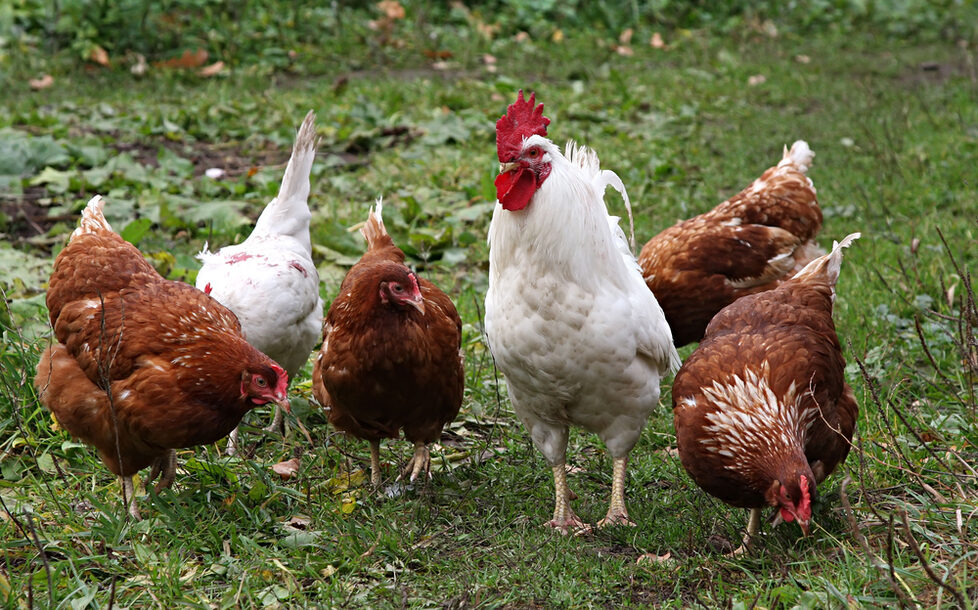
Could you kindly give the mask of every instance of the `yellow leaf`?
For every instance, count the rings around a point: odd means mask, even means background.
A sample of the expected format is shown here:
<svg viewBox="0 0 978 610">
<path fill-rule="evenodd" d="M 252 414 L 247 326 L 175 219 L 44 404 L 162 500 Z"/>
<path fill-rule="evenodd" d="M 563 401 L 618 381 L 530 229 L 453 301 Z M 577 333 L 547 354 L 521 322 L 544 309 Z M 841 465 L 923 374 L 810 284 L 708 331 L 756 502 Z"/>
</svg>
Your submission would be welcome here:
<svg viewBox="0 0 978 610">
<path fill-rule="evenodd" d="M 95 45 L 92 49 L 89 55 L 89 59 L 93 62 L 106 67 L 110 65 L 109 57 L 107 52 L 101 46 Z"/>
</svg>

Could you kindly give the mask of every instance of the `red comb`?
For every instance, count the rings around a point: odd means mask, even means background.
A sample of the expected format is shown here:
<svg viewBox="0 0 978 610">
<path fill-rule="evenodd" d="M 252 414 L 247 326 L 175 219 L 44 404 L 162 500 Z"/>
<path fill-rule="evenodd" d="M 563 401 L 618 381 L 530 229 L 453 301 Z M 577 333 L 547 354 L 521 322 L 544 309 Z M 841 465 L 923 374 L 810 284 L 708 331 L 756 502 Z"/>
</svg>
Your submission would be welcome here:
<svg viewBox="0 0 978 610">
<path fill-rule="evenodd" d="M 546 136 L 550 119 L 543 116 L 543 104 L 541 103 L 535 107 L 535 93 L 531 93 L 529 100 L 524 100 L 523 91 L 520 90 L 516 101 L 507 108 L 507 113 L 496 122 L 497 146 L 497 154 L 500 162 L 504 163 L 513 160 L 519 153 L 524 139 L 534 135 Z"/>
</svg>

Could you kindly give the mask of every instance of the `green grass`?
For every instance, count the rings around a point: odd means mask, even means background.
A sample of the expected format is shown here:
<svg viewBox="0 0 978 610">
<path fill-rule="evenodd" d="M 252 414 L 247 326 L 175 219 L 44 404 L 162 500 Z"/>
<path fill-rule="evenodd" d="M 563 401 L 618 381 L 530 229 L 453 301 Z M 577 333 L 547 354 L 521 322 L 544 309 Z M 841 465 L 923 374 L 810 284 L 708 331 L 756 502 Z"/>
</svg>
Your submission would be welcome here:
<svg viewBox="0 0 978 610">
<path fill-rule="evenodd" d="M 978 325 L 968 273 L 978 267 L 978 92 L 974 46 L 927 35 L 908 43 L 834 31 L 769 37 L 745 22 L 728 32 L 665 32 L 667 50 L 649 48 L 647 30 L 638 30 L 629 57 L 615 52 L 616 36 L 569 28 L 562 43 L 479 38 L 466 24 L 441 29 L 418 19 L 414 25 L 439 34 L 433 45 L 452 51 L 444 66 L 422 54 L 430 39 L 404 27 L 402 49 L 364 38 L 362 22 L 330 33 L 319 50 L 305 45 L 291 70 L 272 70 L 258 61 L 212 79 L 154 69 L 138 80 L 123 69 L 107 71 L 36 51 L 1 56 L 8 80 L 0 111 L 0 279 L 6 298 L 0 354 L 0 598 L 7 606 L 104 607 L 368 606 L 373 607 L 801 607 L 978 606 L 976 516 Z M 487 266 L 485 238 L 496 170 L 493 124 L 519 88 L 533 90 L 546 105 L 552 139 L 586 142 L 624 180 L 633 201 L 638 241 L 733 194 L 780 158 L 782 145 L 804 137 L 816 152 L 812 176 L 826 216 L 822 245 L 856 230 L 864 235 L 846 254 L 834 313 L 861 411 L 855 449 L 842 469 L 821 488 L 810 539 L 791 526 L 769 527 L 748 557 L 724 557 L 746 523 L 746 512 L 725 506 L 696 488 L 677 461 L 666 379 L 662 403 L 632 454 L 627 491 L 635 528 L 613 528 L 585 538 L 564 538 L 541 526 L 553 510 L 551 472 L 516 420 L 480 335 Z M 126 521 L 118 484 L 90 449 L 73 442 L 38 403 L 30 384 L 38 354 L 50 337 L 42 295 L 52 259 L 88 197 L 102 192 L 112 226 L 125 232 L 170 277 L 192 281 L 203 241 L 219 246 L 240 240 L 277 186 L 296 126 L 311 107 L 324 140 L 313 173 L 313 236 L 327 303 L 363 244 L 348 228 L 363 219 L 372 200 L 384 195 L 388 227 L 418 267 L 454 297 L 466 326 L 467 381 L 463 410 L 438 454 L 452 458 L 429 482 L 379 498 L 362 486 L 368 446 L 331 429 L 310 399 L 308 367 L 298 380 L 294 408 L 313 437 L 312 446 L 293 427 L 285 439 L 252 428 L 244 433 L 248 458 L 224 458 L 219 445 L 179 452 L 181 471 L 173 489 L 142 500 L 143 522 Z M 569 450 L 576 512 L 591 523 L 603 515 L 610 491 L 611 459 L 595 436 L 576 431 Z M 403 440 L 382 446 L 388 485 L 412 450 Z M 270 466 L 296 456 L 302 465 L 298 477 L 283 482 Z M 44 71 L 56 76 L 52 88 L 31 92 L 26 82 Z M 642 553 L 670 554 L 669 561 L 637 566 Z M 232 170 L 217 182 L 200 174 L 213 165 Z"/>
</svg>

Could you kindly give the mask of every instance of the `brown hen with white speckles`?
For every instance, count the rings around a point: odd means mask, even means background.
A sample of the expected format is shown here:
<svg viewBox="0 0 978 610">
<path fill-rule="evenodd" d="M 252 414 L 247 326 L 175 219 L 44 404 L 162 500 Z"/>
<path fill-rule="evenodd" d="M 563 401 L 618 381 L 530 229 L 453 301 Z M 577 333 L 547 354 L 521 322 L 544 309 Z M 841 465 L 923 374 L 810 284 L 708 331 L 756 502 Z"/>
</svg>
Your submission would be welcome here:
<svg viewBox="0 0 978 610">
<path fill-rule="evenodd" d="M 313 368 L 313 391 L 318 401 L 327 408 L 330 422 L 339 429 L 371 443 L 371 481 L 374 486 L 381 484 L 379 445 L 382 438 L 398 438 L 403 429 L 405 438 L 415 444 L 415 455 L 402 472 L 413 480 L 423 471 L 430 473 L 430 457 L 427 445 L 440 439 L 442 428 L 458 414 L 465 384 L 461 350 L 461 321 L 451 300 L 431 282 L 416 275 L 403 264 L 404 254 L 393 242 L 383 225 L 380 201 L 361 230 L 369 247 L 359 262 L 350 269 L 326 316 L 321 351 Z"/>
<path fill-rule="evenodd" d="M 229 433 L 250 408 L 270 401 L 288 408 L 286 396 L 287 376 L 280 366 L 244 341 L 237 319 L 229 310 L 190 285 L 163 279 L 132 245 L 113 232 L 102 214 L 103 200 L 97 195 L 86 205 L 80 225 L 55 261 L 46 300 L 57 341 L 42 354 L 34 381 L 40 400 L 72 435 L 97 448 L 105 465 L 121 478 L 132 516 L 139 518 L 133 494 L 132 474 L 152 464 L 151 478 L 162 476 L 156 490 L 169 486 L 175 477 L 175 449 L 214 442 Z"/>
<path fill-rule="evenodd" d="M 858 409 L 851 389 L 843 377 L 845 363 L 832 319 L 835 286 L 841 263 L 842 249 L 860 234 L 853 234 L 774 290 L 745 297 L 724 308 L 709 325 L 702 341 L 677 374 L 672 393 L 675 425 L 680 458 L 687 472 L 705 491 L 734 506 L 753 509 L 747 537 L 756 534 L 761 507 L 777 507 L 784 521 L 797 521 L 807 535 L 816 485 L 832 473 L 848 454 Z"/>
<path fill-rule="evenodd" d="M 815 257 L 823 254 L 813 239 L 822 226 L 822 214 L 817 201 L 815 188 L 806 174 L 814 156 L 806 142 L 799 140 L 785 150 L 783 159 L 738 194 L 709 211 L 665 229 L 646 243 L 638 258 L 646 282 L 660 304 L 671 328 L 675 345 L 680 346 L 700 340 L 707 325 L 715 314 L 738 298 L 773 288 L 794 274 Z"/>
</svg>

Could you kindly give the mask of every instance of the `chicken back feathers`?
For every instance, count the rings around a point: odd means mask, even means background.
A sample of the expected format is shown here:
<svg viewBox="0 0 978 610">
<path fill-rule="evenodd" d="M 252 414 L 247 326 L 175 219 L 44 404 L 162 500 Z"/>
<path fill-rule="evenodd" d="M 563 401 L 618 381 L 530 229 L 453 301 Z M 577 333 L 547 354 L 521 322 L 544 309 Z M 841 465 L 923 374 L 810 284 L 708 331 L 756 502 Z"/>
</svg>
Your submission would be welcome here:
<svg viewBox="0 0 978 610">
<path fill-rule="evenodd" d="M 783 159 L 742 191 L 710 211 L 667 228 L 646 243 L 639 256 L 645 280 L 663 308 L 677 346 L 700 340 L 708 323 L 717 312 L 740 297 L 770 289 L 793 275 L 812 259 L 822 254 L 814 240 L 822 224 L 822 214 L 817 201 L 815 188 L 806 174 L 814 156 L 807 143 L 800 140 L 785 150 Z"/>
<path fill-rule="evenodd" d="M 379 201 L 361 230 L 369 247 L 359 262 L 350 269 L 326 316 L 323 332 L 323 343 L 313 371 L 313 390 L 318 401 L 328 409 L 330 422 L 339 429 L 365 440 L 378 441 L 383 438 L 399 438 L 401 429 L 410 442 L 430 443 L 437 441 L 445 424 L 453 420 L 460 409 L 464 386 L 464 374 L 461 348 L 461 320 L 451 300 L 430 281 L 418 277 L 403 264 L 404 254 L 392 241 L 382 222 L 382 206 Z"/>
<path fill-rule="evenodd" d="M 102 213 L 103 200 L 97 196 L 87 204 L 80 226 L 55 261 L 47 301 L 57 342 L 42 354 L 34 381 L 41 401 L 73 436 L 97 447 L 108 469 L 121 476 L 129 476 L 172 449 L 213 442 L 226 435 L 249 409 L 271 401 L 286 405 L 287 375 L 276 363 L 246 343 L 232 312 L 193 287 L 161 278 L 136 249 L 111 230 Z"/>
<path fill-rule="evenodd" d="M 852 391 L 843 378 L 845 363 L 832 319 L 832 305 L 843 249 L 860 235 L 856 232 L 775 289 L 739 299 L 721 311 L 709 325 L 702 342 L 677 373 L 672 392 L 675 425 L 680 458 L 687 472 L 705 491 L 734 506 L 750 508 L 779 505 L 786 520 L 797 518 L 806 528 L 816 484 L 832 473 L 848 454 L 858 411 Z M 785 502 L 792 505 L 796 514 L 785 510 Z"/>
<path fill-rule="evenodd" d="M 316 153 L 315 116 L 310 110 L 300 127 L 278 194 L 263 210 L 250 236 L 243 243 L 223 247 L 215 253 L 205 248 L 197 257 L 203 262 L 195 284 L 234 312 L 240 321 L 244 335 L 251 344 L 281 364 L 292 378 L 306 362 L 321 334 L 323 301 L 319 293 L 319 276 L 312 258 L 310 235 L 311 214 L 307 203 L 310 190 L 310 174 Z"/>
</svg>

